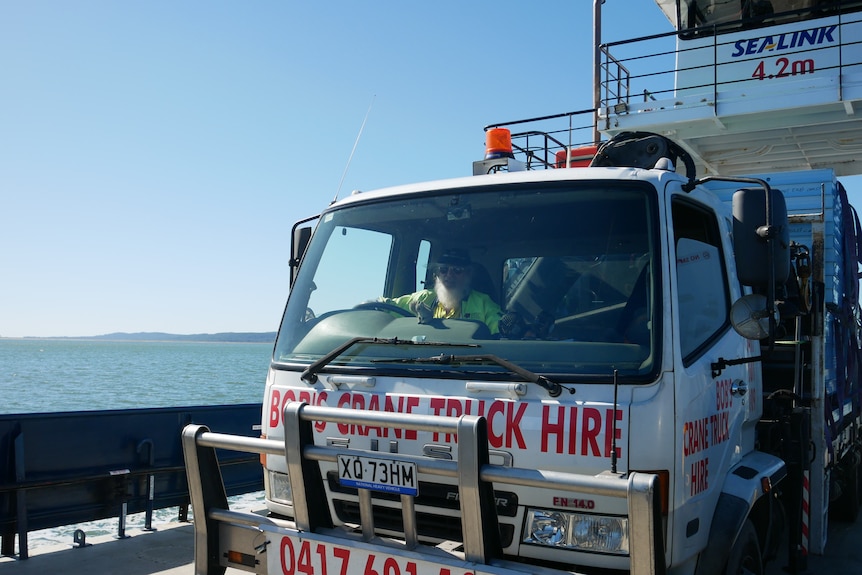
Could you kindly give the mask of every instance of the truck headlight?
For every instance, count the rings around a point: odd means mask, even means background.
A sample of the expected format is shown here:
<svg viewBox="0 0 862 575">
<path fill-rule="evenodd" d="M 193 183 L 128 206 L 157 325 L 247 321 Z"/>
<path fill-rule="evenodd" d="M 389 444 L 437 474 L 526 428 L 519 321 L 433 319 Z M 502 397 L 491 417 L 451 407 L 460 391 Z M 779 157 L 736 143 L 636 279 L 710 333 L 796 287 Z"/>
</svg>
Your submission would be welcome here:
<svg viewBox="0 0 862 575">
<path fill-rule="evenodd" d="M 292 494 L 288 474 L 268 470 L 268 499 L 288 505 L 292 505 Z"/>
<path fill-rule="evenodd" d="M 627 518 L 621 517 L 562 512 L 554 510 L 536 509 L 528 509 L 526 527 L 523 542 L 554 547 L 624 555 L 629 554 L 628 522 Z"/>
</svg>

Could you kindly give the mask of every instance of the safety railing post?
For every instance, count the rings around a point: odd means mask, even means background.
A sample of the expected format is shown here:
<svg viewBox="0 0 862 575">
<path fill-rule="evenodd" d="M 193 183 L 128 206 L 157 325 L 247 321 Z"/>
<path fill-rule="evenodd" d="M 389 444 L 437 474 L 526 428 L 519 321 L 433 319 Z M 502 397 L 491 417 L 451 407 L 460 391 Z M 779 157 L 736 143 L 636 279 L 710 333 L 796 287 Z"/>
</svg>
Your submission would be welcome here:
<svg viewBox="0 0 862 575">
<path fill-rule="evenodd" d="M 218 544 L 219 535 L 217 522 L 210 518 L 209 510 L 214 509 L 228 509 L 228 505 L 220 468 L 214 448 L 199 446 L 197 442 L 198 437 L 209 430 L 206 426 L 190 424 L 185 427 L 182 433 L 182 442 L 191 503 L 194 517 L 195 539 L 194 561 L 195 565 L 195 575 L 224 574 L 224 568 L 219 565 Z"/>
<path fill-rule="evenodd" d="M 144 531 L 153 531 L 152 522 L 154 503 L 155 477 L 152 472 L 147 474 L 147 500 L 145 512 L 145 520 Z M 145 448 L 147 452 L 146 464 L 150 470 L 153 468 L 155 463 L 154 444 L 152 439 L 147 438 L 141 441 L 137 447 L 137 453 L 140 455 Z"/>
<path fill-rule="evenodd" d="M 665 575 L 666 571 L 662 525 L 660 510 L 660 498 L 658 480 L 656 475 L 644 473 L 631 473 L 628 478 L 627 497 L 630 520 L 636 522 L 636 527 L 629 529 L 636 529 L 637 537 L 632 537 L 630 550 L 631 558 L 631 575 Z"/>
<path fill-rule="evenodd" d="M 118 517 L 118 524 L 117 539 L 124 539 L 129 537 L 126 534 L 126 523 L 128 508 L 128 495 L 129 479 L 130 469 L 121 469 L 108 472 L 114 481 L 114 494 L 121 502 Z"/>
<path fill-rule="evenodd" d="M 19 547 L 19 560 L 27 560 L 29 556 L 28 549 L 28 520 L 26 496 L 26 489 L 18 489 L 15 494 L 16 502 L 18 543 Z M 23 484 L 26 479 L 25 461 L 24 452 L 24 434 L 21 430 L 15 437 L 14 442 L 15 476 L 17 484 Z"/>
<path fill-rule="evenodd" d="M 502 554 L 497 517 L 492 483 L 481 480 L 481 468 L 489 463 L 487 429 L 486 418 L 476 416 L 462 416 L 457 423 L 458 450 L 458 481 L 464 549 L 466 560 L 486 565 L 490 558 L 499 558 Z"/>
<path fill-rule="evenodd" d="M 298 527 L 303 530 L 312 531 L 322 527 L 332 527 L 321 472 L 318 464 L 302 456 L 305 446 L 314 446 L 313 427 L 312 421 L 302 418 L 302 411 L 306 404 L 298 402 L 288 402 L 283 411 L 285 452 L 294 508 L 295 520 Z"/>
</svg>

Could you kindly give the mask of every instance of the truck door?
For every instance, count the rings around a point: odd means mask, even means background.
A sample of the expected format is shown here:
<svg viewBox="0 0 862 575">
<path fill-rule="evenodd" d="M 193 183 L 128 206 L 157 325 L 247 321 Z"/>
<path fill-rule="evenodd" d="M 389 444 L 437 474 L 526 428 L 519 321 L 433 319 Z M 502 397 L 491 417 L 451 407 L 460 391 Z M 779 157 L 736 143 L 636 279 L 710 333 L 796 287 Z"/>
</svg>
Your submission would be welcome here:
<svg viewBox="0 0 862 575">
<path fill-rule="evenodd" d="M 728 469 L 752 448 L 754 418 L 746 425 L 755 377 L 751 364 L 728 367 L 716 377 L 711 366 L 719 357 L 736 358 L 752 355 L 749 343 L 732 330 L 729 321 L 730 303 L 740 288 L 730 285 L 728 271 L 730 246 L 722 240 L 729 235 L 721 231 L 720 221 L 714 211 L 683 196 L 678 196 L 672 203 L 673 248 L 672 259 L 675 264 L 676 280 L 672 295 L 676 319 L 675 371 L 678 400 L 677 437 L 683 442 L 679 453 L 676 492 L 681 516 L 675 527 L 688 535 L 677 538 L 688 546 L 705 544 L 713 509 Z M 744 385 L 749 386 L 748 393 L 742 394 Z"/>
</svg>

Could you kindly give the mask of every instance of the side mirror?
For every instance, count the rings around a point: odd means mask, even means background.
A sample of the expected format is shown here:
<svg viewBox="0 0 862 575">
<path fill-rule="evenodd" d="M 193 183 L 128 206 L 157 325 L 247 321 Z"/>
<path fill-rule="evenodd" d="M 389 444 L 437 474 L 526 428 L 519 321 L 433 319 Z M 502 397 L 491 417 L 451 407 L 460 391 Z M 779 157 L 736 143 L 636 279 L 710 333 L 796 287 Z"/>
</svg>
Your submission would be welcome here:
<svg viewBox="0 0 862 575">
<path fill-rule="evenodd" d="M 771 285 L 783 285 L 790 274 L 789 224 L 784 196 L 780 191 L 771 189 L 764 184 L 766 188 L 740 189 L 733 196 L 733 231 L 734 251 L 738 277 L 743 285 L 768 289 Z"/>
<path fill-rule="evenodd" d="M 731 323 L 735 331 L 743 337 L 750 340 L 759 340 L 764 339 L 770 335 L 770 312 L 767 308 L 767 297 L 761 294 L 749 294 L 736 301 L 732 306 L 730 314 Z M 771 315 L 776 316 L 774 310 Z"/>
</svg>

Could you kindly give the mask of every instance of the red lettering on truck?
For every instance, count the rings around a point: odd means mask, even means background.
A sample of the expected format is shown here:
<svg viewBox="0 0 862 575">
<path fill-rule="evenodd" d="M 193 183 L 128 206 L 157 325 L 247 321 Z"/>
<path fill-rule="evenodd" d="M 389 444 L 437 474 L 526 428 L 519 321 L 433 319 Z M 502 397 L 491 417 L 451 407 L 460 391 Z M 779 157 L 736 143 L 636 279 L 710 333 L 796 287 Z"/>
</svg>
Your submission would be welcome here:
<svg viewBox="0 0 862 575">
<path fill-rule="evenodd" d="M 600 409 L 588 407 L 580 409 L 575 406 L 543 405 L 542 412 L 541 437 L 540 447 L 542 452 L 564 453 L 574 455 L 604 457 L 611 457 L 613 439 L 622 439 L 622 427 L 619 423 L 615 426 L 613 421 L 622 422 L 624 415 L 621 410 L 607 409 L 603 420 Z M 601 449 L 597 438 L 603 433 L 604 439 Z M 617 446 L 617 457 L 621 456 L 621 448 Z"/>
<path fill-rule="evenodd" d="M 684 456 L 687 457 L 709 448 L 709 425 L 708 418 L 705 417 L 700 419 L 695 420 L 684 423 L 683 438 L 683 444 Z"/>
<path fill-rule="evenodd" d="M 489 444 L 494 448 L 506 447 L 510 448 L 516 445 L 521 449 L 526 449 L 526 442 L 521 430 L 521 421 L 525 414 L 528 404 L 510 401 L 496 400 L 487 405 L 485 401 L 462 400 L 458 398 L 449 398 L 435 397 L 430 399 L 430 408 L 433 415 L 447 416 L 474 415 L 486 416 L 488 427 Z M 450 434 L 444 434 L 443 441 L 449 442 L 455 440 Z M 436 432 L 433 436 L 433 441 L 441 441 L 440 434 Z"/>
<path fill-rule="evenodd" d="M 725 410 L 719 413 L 710 415 L 711 439 L 713 444 L 716 445 L 730 439 L 729 426 L 729 411 Z"/>
<path fill-rule="evenodd" d="M 731 391 L 732 387 L 732 383 L 730 379 L 724 379 L 722 380 L 716 381 L 716 411 L 720 411 L 731 407 L 732 403 L 732 395 Z"/>
<path fill-rule="evenodd" d="M 565 507 L 581 509 L 587 509 L 591 510 L 595 508 L 595 501 L 590 499 L 582 499 L 569 497 L 553 496 L 553 505 L 557 507 Z"/>
<path fill-rule="evenodd" d="M 282 393 L 278 388 L 273 388 L 270 396 L 269 415 L 268 421 L 270 429 L 279 427 L 281 423 L 282 413 L 285 405 L 292 401 L 299 401 L 314 405 L 321 405 L 325 403 L 328 395 L 326 391 L 319 392 L 307 390 L 302 390 L 297 394 L 295 390 L 291 389 L 287 389 Z M 315 422 L 315 429 L 322 432 L 325 427 L 325 422 Z"/>
<path fill-rule="evenodd" d="M 342 409 L 411 413 L 419 412 L 424 401 L 429 413 L 440 416 L 458 417 L 464 415 L 477 415 L 486 417 L 489 446 L 494 449 L 528 449 L 523 427 L 531 404 L 509 400 L 480 400 L 449 397 L 429 397 L 381 394 L 284 389 L 272 388 L 268 410 L 268 424 L 271 429 L 280 426 L 283 407 L 290 401 L 302 401 L 314 405 L 334 404 Z M 619 441 L 623 436 L 622 431 L 623 411 L 590 407 L 542 405 L 540 451 L 610 458 L 614 438 Z M 418 431 L 395 428 L 342 424 L 337 424 L 338 434 L 414 440 L 418 438 Z M 432 433 L 432 441 L 454 442 L 457 438 L 451 434 Z M 325 431 L 327 422 L 315 422 L 315 430 L 321 433 Z M 617 455 L 621 456 L 621 448 L 617 447 Z"/>
<path fill-rule="evenodd" d="M 708 490 L 709 468 L 709 458 L 707 457 L 695 461 L 691 463 L 690 474 L 690 495 L 693 496 Z"/>
<path fill-rule="evenodd" d="M 582 419 L 581 450 L 581 454 L 588 455 L 600 456 L 601 454 L 596 438 L 601 431 L 601 419 L 600 412 L 594 408 L 584 408 Z M 591 453 L 586 452 L 590 447 Z"/>
<path fill-rule="evenodd" d="M 391 432 L 398 439 L 417 440 L 417 432 L 413 430 L 406 430 L 398 428 L 378 427 L 371 427 L 349 424 L 337 424 L 338 432 L 343 435 L 375 436 L 379 438 L 388 438 Z M 376 394 L 363 394 L 346 392 L 339 396 L 336 405 L 340 408 L 360 410 L 381 411 L 380 396 Z M 388 395 L 384 397 L 382 410 L 388 412 L 411 413 L 419 406 L 420 398 L 413 396 L 397 396 L 397 404 L 393 401 L 393 397 Z"/>
</svg>

